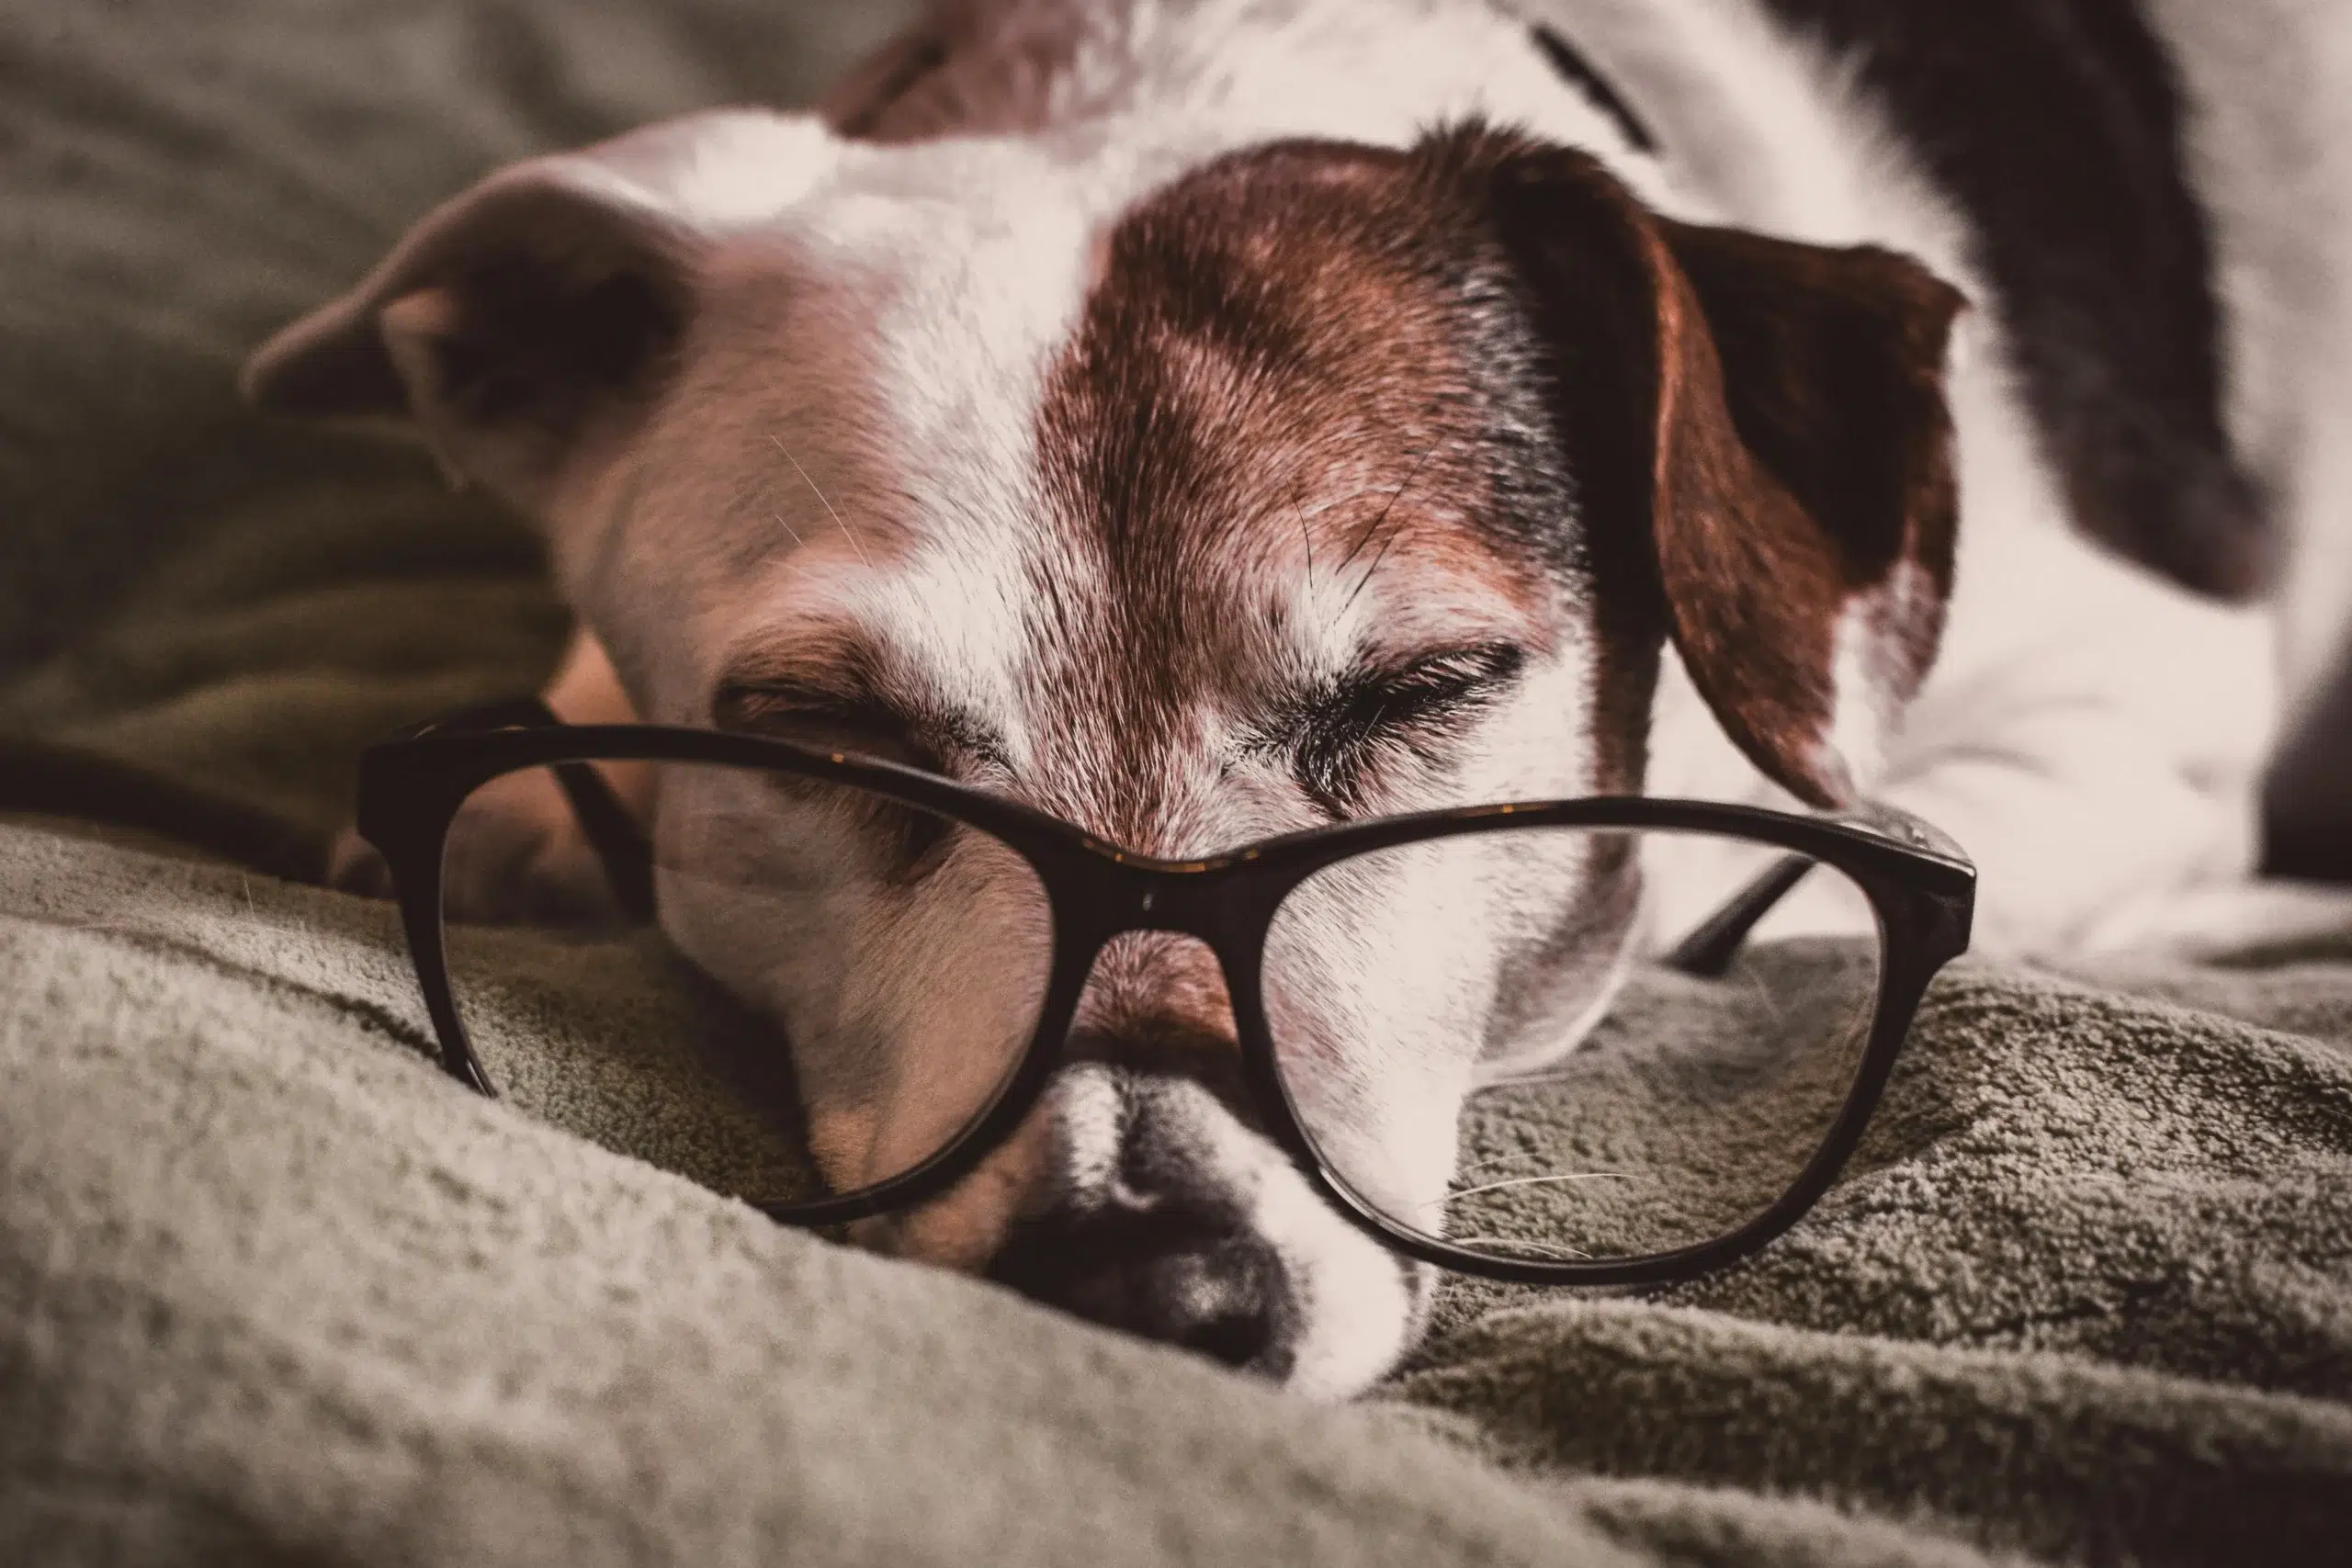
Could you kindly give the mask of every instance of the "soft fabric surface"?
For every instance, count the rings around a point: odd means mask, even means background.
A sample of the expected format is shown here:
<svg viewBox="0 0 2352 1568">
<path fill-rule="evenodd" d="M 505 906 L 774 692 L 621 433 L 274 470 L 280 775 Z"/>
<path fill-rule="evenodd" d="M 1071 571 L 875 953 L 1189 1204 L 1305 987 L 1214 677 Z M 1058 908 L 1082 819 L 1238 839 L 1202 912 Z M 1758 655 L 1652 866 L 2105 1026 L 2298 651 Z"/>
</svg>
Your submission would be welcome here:
<svg viewBox="0 0 2352 1568">
<path fill-rule="evenodd" d="M 55 823 L 0 824 L 0 1562 L 1972 1562 L 2335 1563 L 2352 1540 L 2352 936 L 2216 967 L 2128 966 L 2066 976 L 1965 965 L 1937 988 L 1862 1152 L 1812 1219 L 1752 1263 L 1664 1293 L 1571 1296 L 1458 1284 L 1416 1360 L 1361 1407 L 1317 1411 L 1182 1356 L 1087 1329 L 990 1288 L 786 1232 L 702 1186 L 767 1191 L 798 1168 L 788 1130 L 744 1105 L 741 1073 L 644 1049 L 652 1024 L 696 1003 L 662 958 L 560 971 L 518 948 L 516 974 L 603 1026 L 606 1049 L 556 1056 L 523 1035 L 496 1061 L 514 1102 L 482 1104 L 426 1065 L 424 1012 L 385 908 Z M 535 682 L 562 630 L 525 536 L 384 443 L 266 427 L 236 410 L 230 378 L 251 344 L 360 271 L 414 213 L 496 162 L 702 103 L 805 92 L 888 8 L 739 1 L 511 0 L 470 5 L 219 0 L 79 6 L 4 0 L 0 45 L 0 732 L 136 759 L 231 806 L 315 836 L 342 817 L 356 746 L 398 721 Z M 705 1117 L 649 1114 L 655 1073 L 714 1107 Z M 1710 1002 L 1650 988 L 1703 1032 Z"/>
<path fill-rule="evenodd" d="M 2060 1561 L 2332 1562 L 2341 1554 L 2352 1470 L 2352 950 L 2269 966 L 2133 977 L 2165 1001 L 2046 976 L 1968 970 L 1938 989 L 1854 1170 L 1809 1222 L 1748 1266 L 1643 1300 L 1454 1287 L 1430 1346 L 1367 1409 L 1319 1412 L 1180 1356 L 1086 1329 L 973 1281 L 874 1259 L 794 1234 L 669 1173 L 755 1191 L 790 1181 L 793 1150 L 752 1116 L 649 1119 L 639 1031 L 684 1003 L 652 966 L 582 979 L 572 998 L 605 1045 L 553 1060 L 517 1042 L 492 1055 L 514 1102 L 484 1105 L 422 1060 L 429 1032 L 386 908 L 35 824 L 0 830 L 0 1559 L 96 1560 L 128 1545 L 144 1561 L 1519 1561 L 1967 1562 L 1999 1549 Z"/>
</svg>

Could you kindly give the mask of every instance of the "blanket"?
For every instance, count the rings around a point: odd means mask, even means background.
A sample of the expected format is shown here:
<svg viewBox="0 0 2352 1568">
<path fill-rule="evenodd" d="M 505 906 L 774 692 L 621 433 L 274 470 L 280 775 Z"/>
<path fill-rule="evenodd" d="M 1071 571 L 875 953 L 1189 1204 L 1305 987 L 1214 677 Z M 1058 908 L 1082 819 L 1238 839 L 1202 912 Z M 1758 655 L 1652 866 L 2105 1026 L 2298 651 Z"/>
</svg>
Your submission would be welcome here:
<svg viewBox="0 0 2352 1568">
<path fill-rule="evenodd" d="M 1935 987 L 1862 1149 L 1813 1216 L 1754 1260 L 1664 1291 L 1563 1293 L 1452 1280 L 1426 1344 L 1367 1401 L 1321 1410 L 1187 1357 L 1080 1325 L 981 1282 L 869 1257 L 772 1224 L 731 1197 L 805 1179 L 797 1146 L 740 1083 L 646 1050 L 629 1021 L 685 1003 L 659 962 L 562 974 L 565 1004 L 608 1023 L 589 1054 L 509 1033 L 498 1105 L 446 1080 L 389 910 L 283 878 L 345 813 L 356 748 L 395 723 L 536 683 L 565 630 L 528 536 L 391 443 L 267 426 L 237 409 L 230 380 L 254 341 L 355 276 L 418 211 L 495 163 L 699 104 L 804 95 L 893 9 L 731 0 L 438 0 L 409 6 L 214 0 L 81 7 L 4 0 L 0 19 L 0 795 L 42 809 L 0 824 L 0 1562 L 819 1562 L 2331 1563 L 2352 1539 L 2352 932 L 2219 964 L 2118 963 L 2064 973 L 1963 963 Z M 89 815 L 152 821 L 163 837 L 91 829 Z"/>
</svg>

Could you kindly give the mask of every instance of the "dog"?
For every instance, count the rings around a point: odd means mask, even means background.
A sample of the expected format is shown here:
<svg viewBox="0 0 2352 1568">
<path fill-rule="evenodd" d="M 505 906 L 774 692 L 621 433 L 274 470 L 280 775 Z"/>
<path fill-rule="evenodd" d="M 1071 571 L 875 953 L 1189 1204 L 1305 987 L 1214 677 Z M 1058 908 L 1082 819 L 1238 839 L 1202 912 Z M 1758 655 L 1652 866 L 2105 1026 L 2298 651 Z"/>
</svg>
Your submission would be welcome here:
<svg viewBox="0 0 2352 1568">
<path fill-rule="evenodd" d="M 1453 804 L 1645 791 L 1822 810 L 1883 798 L 1942 826 L 1981 865 L 1980 948 L 2039 953 L 2128 940 L 2183 889 L 2233 886 L 2253 864 L 2256 780 L 2298 678 L 2259 592 L 2349 504 L 2352 215 L 2317 205 L 2326 126 L 2352 69 L 2315 2 L 2014 0 L 1980 12 L 1767 0 L 967 0 L 941 6 L 807 112 L 713 111 L 500 171 L 424 219 L 367 279 L 260 350 L 244 384 L 267 411 L 401 422 L 446 468 L 536 520 L 582 628 L 548 694 L 569 719 L 718 725 L 909 761 L 1027 801 L 1136 852 L 1175 858 L 1325 821 Z M 1087 1040 L 1020 1135 L 943 1199 L 859 1233 L 881 1249 L 998 1277 L 1103 1323 L 1196 1348 L 1320 1398 L 1368 1387 L 1420 1332 L 1430 1280 L 1328 1211 L 1216 1082 L 1234 1029 L 1213 962 L 1187 942 L 1133 936 L 1105 953 L 1080 1013 Z M 844 949 L 840 929 L 810 924 L 797 963 L 681 931 L 725 980 L 785 1015 L 820 1165 L 847 1187 L 922 1131 L 915 1099 L 874 1089 L 955 1072 L 953 1032 L 901 1009 L 889 1027 L 854 1026 L 822 976 L 946 966 L 988 1006 L 987 911 L 946 895 L 897 947 Z M 1609 982 L 1492 1030 L 1479 1061 L 1435 1040 L 1430 980 L 1354 972 L 1318 1005 L 1393 1071 L 1363 1117 L 1445 1120 L 1476 1074 L 1566 1052 Z M 560 796 L 529 774 L 484 794 L 461 825 L 545 881 L 582 880 L 590 860 Z M 1130 1164 L 1214 1222 L 1181 1258 L 1103 1240 L 1102 1172 Z M 1498 897 L 1556 924 L 1595 889 L 1503 880 Z M 1841 929 L 1854 914 L 1799 894 L 1780 929 Z M 1628 918 L 1591 923 L 1604 958 L 1643 940 Z M 1669 868 L 1652 889 L 1665 930 L 1690 896 Z M 1448 939 L 1465 972 L 1496 969 L 1476 930 Z M 644 774 L 616 773 L 649 821 L 666 809 Z M 1443 1192 L 1442 1156 L 1398 1179 Z"/>
</svg>

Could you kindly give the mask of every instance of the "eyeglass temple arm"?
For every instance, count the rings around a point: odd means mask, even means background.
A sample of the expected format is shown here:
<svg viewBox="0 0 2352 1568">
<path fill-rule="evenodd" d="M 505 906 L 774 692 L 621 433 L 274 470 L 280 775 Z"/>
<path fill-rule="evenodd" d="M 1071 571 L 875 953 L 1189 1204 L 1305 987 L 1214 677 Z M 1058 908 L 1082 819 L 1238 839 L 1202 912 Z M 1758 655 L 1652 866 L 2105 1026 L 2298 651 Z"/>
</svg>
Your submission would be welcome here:
<svg viewBox="0 0 2352 1568">
<path fill-rule="evenodd" d="M 1819 863 L 1805 855 L 1792 853 L 1775 863 L 1683 938 L 1661 960 L 1665 966 L 1699 977 L 1717 977 L 1724 974 L 1757 925 Z M 1839 815 L 1838 819 L 1909 845 L 1965 861 L 1964 852 L 1931 823 L 1883 802 L 1866 801 Z"/>
<path fill-rule="evenodd" d="M 575 761 L 551 764 L 552 771 L 601 865 L 614 897 L 627 919 L 637 924 L 650 923 L 656 918 L 652 848 L 639 822 L 594 763 Z M 560 726 L 564 721 L 538 697 L 521 697 L 467 711 L 429 727 L 435 734 L 485 732 L 504 728 L 542 728 Z"/>
<path fill-rule="evenodd" d="M 1665 966 L 1697 977 L 1711 978 L 1722 976 L 1754 929 L 1818 863 L 1804 855 L 1791 854 L 1775 863 L 1678 942 L 1661 960 Z"/>
</svg>

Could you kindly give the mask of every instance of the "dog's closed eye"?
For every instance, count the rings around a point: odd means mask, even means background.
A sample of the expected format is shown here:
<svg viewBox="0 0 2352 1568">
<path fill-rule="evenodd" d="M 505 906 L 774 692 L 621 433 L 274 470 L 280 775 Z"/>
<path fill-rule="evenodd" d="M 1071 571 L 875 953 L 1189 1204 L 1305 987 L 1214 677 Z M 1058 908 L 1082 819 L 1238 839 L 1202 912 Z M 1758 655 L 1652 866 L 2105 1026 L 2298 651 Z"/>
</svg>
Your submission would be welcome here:
<svg viewBox="0 0 2352 1568">
<path fill-rule="evenodd" d="M 713 723 L 721 729 L 773 737 L 823 750 L 852 753 L 943 774 L 948 771 L 936 727 L 869 693 L 789 681 L 765 680 L 723 683 L 713 702 Z M 778 792 L 803 803 L 838 809 L 854 820 L 877 851 L 886 880 L 901 885 L 920 879 L 941 861 L 956 829 L 949 820 L 874 796 L 778 779 Z"/>
<path fill-rule="evenodd" d="M 1360 807 L 1365 787 L 1385 761 L 1410 758 L 1430 766 L 1442 762 L 1447 746 L 1516 680 L 1525 661 L 1521 649 L 1498 643 L 1431 652 L 1403 661 L 1362 668 L 1302 697 L 1265 738 L 1288 751 L 1296 777 L 1324 809 L 1338 817 Z"/>
<path fill-rule="evenodd" d="M 723 683 L 713 701 L 713 724 L 722 730 L 775 737 L 818 748 L 847 751 L 933 772 L 944 772 L 938 750 L 927 743 L 918 718 L 869 692 L 783 679 Z"/>
</svg>

